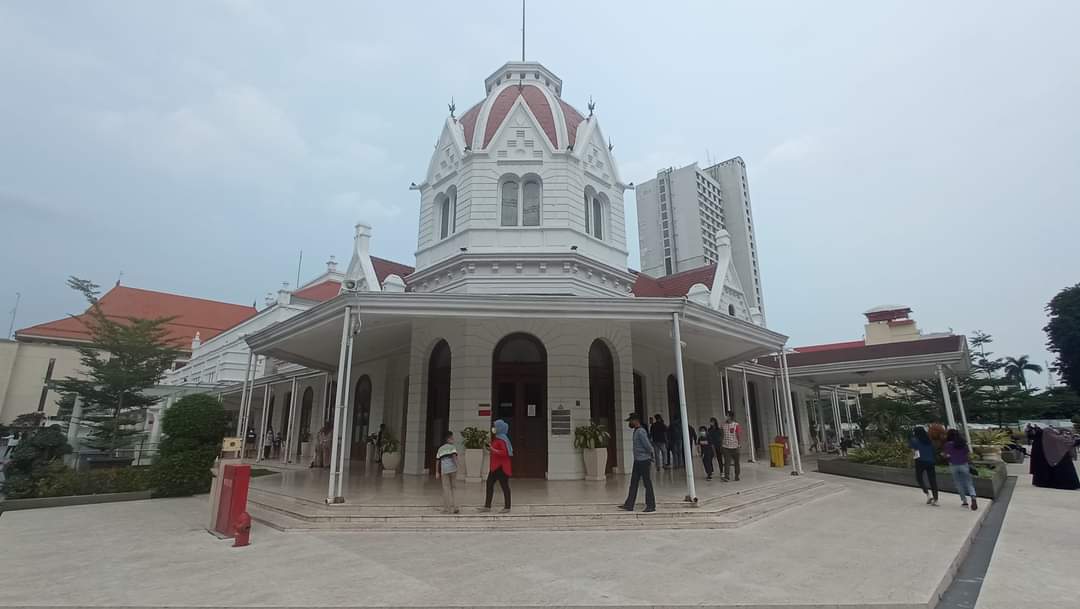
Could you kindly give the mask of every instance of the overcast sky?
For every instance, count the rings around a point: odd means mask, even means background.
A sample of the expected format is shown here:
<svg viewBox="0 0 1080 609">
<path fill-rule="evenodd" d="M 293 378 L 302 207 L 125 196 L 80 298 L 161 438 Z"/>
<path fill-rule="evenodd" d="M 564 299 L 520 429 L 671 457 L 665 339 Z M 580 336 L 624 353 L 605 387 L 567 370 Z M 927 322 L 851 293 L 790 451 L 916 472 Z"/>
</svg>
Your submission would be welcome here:
<svg viewBox="0 0 1080 609">
<path fill-rule="evenodd" d="M 1080 2 L 947 2 L 534 2 L 529 7 L 527 59 L 541 61 L 564 80 L 564 99 L 581 109 L 592 95 L 626 181 L 645 181 L 663 167 L 741 156 L 747 161 L 770 328 L 792 336 L 791 345 L 859 339 L 863 310 L 882 303 L 908 304 L 924 331 L 991 332 L 999 355 L 1029 354 L 1040 364 L 1046 360 L 1043 305 L 1061 288 L 1080 282 L 1080 116 L 1080 45 L 1076 40 Z M 303 276 L 313 277 L 331 254 L 346 262 L 356 219 L 374 224 L 374 254 L 412 264 L 419 198 L 407 185 L 422 179 L 452 96 L 461 111 L 484 96 L 483 78 L 520 53 L 520 5 L 515 2 L 230 2 L 8 2 L 0 4 L 0 293 L 5 313 L 22 293 L 16 328 L 52 319 L 84 308 L 64 280 L 74 274 L 110 287 L 123 272 L 123 284 L 248 304 L 296 277 L 298 251 L 304 251 Z M 633 192 L 627 198 L 631 267 L 639 266 Z"/>
</svg>

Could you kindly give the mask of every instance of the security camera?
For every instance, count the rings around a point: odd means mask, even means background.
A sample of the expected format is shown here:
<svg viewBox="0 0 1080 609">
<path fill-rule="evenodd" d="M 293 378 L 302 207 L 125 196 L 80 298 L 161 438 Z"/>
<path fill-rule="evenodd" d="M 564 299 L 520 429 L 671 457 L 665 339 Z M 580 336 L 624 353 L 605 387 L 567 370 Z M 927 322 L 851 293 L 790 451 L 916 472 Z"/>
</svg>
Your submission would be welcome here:
<svg viewBox="0 0 1080 609">
<path fill-rule="evenodd" d="M 344 282 L 344 286 L 346 290 L 352 290 L 356 289 L 356 282 L 352 280 L 348 280 Z"/>
</svg>

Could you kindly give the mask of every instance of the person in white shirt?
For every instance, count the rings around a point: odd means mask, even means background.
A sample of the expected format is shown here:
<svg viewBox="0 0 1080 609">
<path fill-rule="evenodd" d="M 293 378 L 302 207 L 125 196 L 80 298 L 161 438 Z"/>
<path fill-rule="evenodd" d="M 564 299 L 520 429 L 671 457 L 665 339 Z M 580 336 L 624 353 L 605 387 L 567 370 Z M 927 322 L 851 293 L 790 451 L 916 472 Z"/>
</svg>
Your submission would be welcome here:
<svg viewBox="0 0 1080 609">
<path fill-rule="evenodd" d="M 723 480 L 727 481 L 730 480 L 730 472 L 732 464 L 734 464 L 735 481 L 739 481 L 740 477 L 740 466 L 739 449 L 741 445 L 741 426 L 735 422 L 733 414 L 728 414 L 723 427 L 722 451 L 724 455 L 724 465 Z"/>
</svg>

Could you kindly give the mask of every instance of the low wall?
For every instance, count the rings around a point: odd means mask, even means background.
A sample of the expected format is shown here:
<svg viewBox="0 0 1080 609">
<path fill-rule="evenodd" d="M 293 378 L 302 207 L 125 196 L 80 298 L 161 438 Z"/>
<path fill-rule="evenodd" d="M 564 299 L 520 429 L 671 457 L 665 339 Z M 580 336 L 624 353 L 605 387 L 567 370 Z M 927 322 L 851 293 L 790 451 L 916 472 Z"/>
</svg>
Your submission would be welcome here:
<svg viewBox="0 0 1080 609">
<path fill-rule="evenodd" d="M 818 471 L 823 473 L 914 487 L 918 487 L 914 469 L 900 468 L 851 462 L 843 458 L 818 459 Z M 992 499 L 998 496 L 1008 474 L 1004 463 L 994 463 L 994 476 L 990 478 L 975 477 L 975 488 L 977 496 Z M 940 492 L 957 493 L 951 475 L 938 472 L 937 480 Z"/>
<path fill-rule="evenodd" d="M 128 501 L 145 500 L 151 498 L 151 491 L 134 491 L 136 492 L 113 493 L 39 498 L 5 500 L 0 502 L 0 512 L 30 509 L 68 506 Z"/>
</svg>

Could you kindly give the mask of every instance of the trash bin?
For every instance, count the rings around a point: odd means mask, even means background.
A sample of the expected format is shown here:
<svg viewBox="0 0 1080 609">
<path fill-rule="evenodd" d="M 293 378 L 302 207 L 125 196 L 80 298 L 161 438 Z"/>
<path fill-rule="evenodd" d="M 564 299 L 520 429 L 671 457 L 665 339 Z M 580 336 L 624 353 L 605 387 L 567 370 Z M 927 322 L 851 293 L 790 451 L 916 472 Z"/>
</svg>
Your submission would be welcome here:
<svg viewBox="0 0 1080 609">
<path fill-rule="evenodd" d="M 784 468 L 785 446 L 786 445 L 778 443 L 769 443 L 770 455 L 770 461 L 771 467 Z"/>
</svg>

